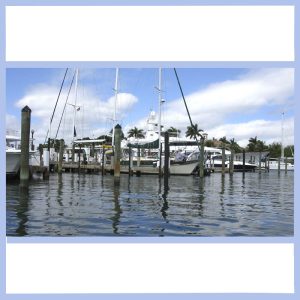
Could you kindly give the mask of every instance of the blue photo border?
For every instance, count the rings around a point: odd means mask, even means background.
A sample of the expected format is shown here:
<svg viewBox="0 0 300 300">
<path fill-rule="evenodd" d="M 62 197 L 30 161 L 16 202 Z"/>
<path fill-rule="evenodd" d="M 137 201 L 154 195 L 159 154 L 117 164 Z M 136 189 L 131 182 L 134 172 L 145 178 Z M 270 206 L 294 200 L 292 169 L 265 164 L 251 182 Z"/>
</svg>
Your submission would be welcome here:
<svg viewBox="0 0 300 300">
<path fill-rule="evenodd" d="M 296 104 L 295 115 L 295 161 L 296 167 L 294 179 L 296 183 L 299 178 L 297 167 L 299 152 L 299 140 L 297 133 L 300 112 L 298 99 L 300 82 L 299 63 L 297 56 L 299 45 L 299 7 L 295 0 L 170 0 L 64 0 L 2 0 L 0 8 L 0 46 L 0 86 L 1 110 L 2 118 L 0 118 L 0 148 L 4 150 L 5 116 L 6 109 L 5 84 L 6 68 L 49 67 L 57 67 L 76 66 L 88 68 L 109 67 L 142 67 L 174 67 L 222 67 L 226 68 L 285 67 L 295 67 L 295 100 Z M 0 240 L 1 270 L 0 297 L 11 299 L 79 299 L 93 298 L 102 299 L 151 299 L 155 298 L 174 299 L 197 299 L 201 298 L 212 299 L 297 299 L 300 287 L 299 266 L 299 227 L 299 204 L 297 200 L 299 196 L 299 186 L 294 185 L 295 198 L 294 205 L 294 237 L 288 237 L 171 237 L 158 238 L 154 237 L 74 237 L 69 238 L 59 237 L 6 237 L 6 196 L 5 175 L 2 171 L 0 179 L 0 195 L 2 200 L 0 210 Z M 109 5 L 113 6 L 134 5 L 211 5 L 291 5 L 295 6 L 295 62 L 289 62 L 162 62 L 137 62 L 133 63 L 123 62 L 5 62 L 5 9 L 7 5 L 28 6 L 34 5 L 41 6 L 68 6 Z M 195 294 L 49 294 L 7 295 L 5 291 L 6 287 L 5 278 L 6 274 L 5 263 L 6 255 L 5 248 L 6 242 L 11 243 L 188 243 L 294 243 L 295 259 L 294 263 L 295 269 L 295 294 L 259 294 L 255 293 L 247 294 L 232 293 L 226 294 L 207 293 Z M 0 163 L 4 170 L 5 160 L 4 151 L 0 151 Z"/>
</svg>

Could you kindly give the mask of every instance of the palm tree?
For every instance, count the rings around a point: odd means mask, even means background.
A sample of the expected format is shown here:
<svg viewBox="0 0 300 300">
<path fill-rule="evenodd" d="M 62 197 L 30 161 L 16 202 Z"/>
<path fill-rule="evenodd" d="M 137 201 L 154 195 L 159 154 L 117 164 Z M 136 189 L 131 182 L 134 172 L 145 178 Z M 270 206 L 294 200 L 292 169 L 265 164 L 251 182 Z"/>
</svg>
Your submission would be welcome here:
<svg viewBox="0 0 300 300">
<path fill-rule="evenodd" d="M 203 130 L 198 128 L 198 124 L 195 124 L 191 126 L 187 126 L 187 130 L 185 134 L 187 138 L 188 137 L 197 139 L 195 138 L 201 136 L 201 132 L 203 132 Z"/>
<path fill-rule="evenodd" d="M 249 140 L 249 142 L 247 146 L 249 152 L 253 152 L 256 151 L 258 140 L 256 135 L 253 139 L 252 136 Z"/>
<path fill-rule="evenodd" d="M 167 131 L 170 135 L 171 136 L 178 136 L 176 135 L 180 134 L 181 131 L 180 130 L 173 127 L 170 127 Z"/>
<path fill-rule="evenodd" d="M 234 138 L 233 138 L 229 140 L 230 148 L 236 152 L 237 153 L 241 151 L 241 148 L 235 140 Z"/>
<path fill-rule="evenodd" d="M 227 140 L 226 136 L 223 137 L 218 140 L 224 144 L 228 144 L 231 143 Z"/>
<path fill-rule="evenodd" d="M 139 129 L 136 127 L 133 128 L 128 131 L 128 138 L 133 137 L 136 139 L 141 138 L 145 138 L 145 137 L 144 133 L 142 129 Z"/>
</svg>

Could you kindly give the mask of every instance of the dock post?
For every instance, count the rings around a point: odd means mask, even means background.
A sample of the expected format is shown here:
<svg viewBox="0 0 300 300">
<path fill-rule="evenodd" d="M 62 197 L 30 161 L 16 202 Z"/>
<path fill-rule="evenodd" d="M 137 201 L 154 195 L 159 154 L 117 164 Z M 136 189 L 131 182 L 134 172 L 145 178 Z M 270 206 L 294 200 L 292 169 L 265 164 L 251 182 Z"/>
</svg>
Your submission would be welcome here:
<svg viewBox="0 0 300 300">
<path fill-rule="evenodd" d="M 59 155 L 58 168 L 58 173 L 61 174 L 62 172 L 63 155 L 64 151 L 64 141 L 62 138 L 60 141 Z"/>
<path fill-rule="evenodd" d="M 140 162 L 141 150 L 139 146 L 138 147 L 137 151 L 138 149 L 137 154 L 138 154 L 137 157 L 137 165 L 138 169 L 140 166 Z"/>
<path fill-rule="evenodd" d="M 229 171 L 231 175 L 234 173 L 234 154 L 235 154 L 234 150 L 231 150 L 230 162 Z"/>
<path fill-rule="evenodd" d="M 71 155 L 72 159 L 72 163 L 74 163 L 75 159 L 75 145 L 73 142 L 72 147 L 72 157 Z"/>
<path fill-rule="evenodd" d="M 285 157 L 285 174 L 287 174 L 287 157 Z"/>
<path fill-rule="evenodd" d="M 103 144 L 102 147 L 102 169 L 101 167 L 102 177 L 105 173 L 105 148 Z"/>
<path fill-rule="evenodd" d="M 222 147 L 222 174 L 224 177 L 225 173 L 225 149 L 226 148 Z"/>
<path fill-rule="evenodd" d="M 200 142 L 200 154 L 199 159 L 200 157 L 199 162 L 199 177 L 202 178 L 204 177 L 204 137 L 201 137 Z"/>
<path fill-rule="evenodd" d="M 132 152 L 131 154 L 132 150 L 130 145 L 129 147 L 129 151 L 128 166 L 128 175 L 131 176 L 132 174 L 131 175 L 132 171 Z"/>
<path fill-rule="evenodd" d="M 280 174 L 280 166 L 281 158 L 279 156 L 278 161 L 278 174 Z"/>
<path fill-rule="evenodd" d="M 78 173 L 80 173 L 81 163 L 81 144 L 79 144 L 79 148 L 78 159 Z"/>
<path fill-rule="evenodd" d="M 114 135 L 115 133 L 114 140 L 114 181 L 115 183 L 119 183 L 120 179 L 120 168 L 121 150 L 121 134 L 122 130 L 120 125 L 118 123 L 115 127 Z"/>
<path fill-rule="evenodd" d="M 25 182 L 29 180 L 30 175 L 29 168 L 29 149 L 30 133 L 31 111 L 31 109 L 27 106 L 25 106 L 21 111 L 21 147 L 20 176 L 20 180 Z"/>
<path fill-rule="evenodd" d="M 259 155 L 259 173 L 261 173 L 261 166 L 262 154 L 260 150 Z"/>
<path fill-rule="evenodd" d="M 165 134 L 165 138 L 164 136 L 165 142 L 165 153 L 164 170 L 164 186 L 165 190 L 168 189 L 169 170 L 169 158 L 170 154 L 169 145 L 169 132 L 166 131 Z"/>
<path fill-rule="evenodd" d="M 243 173 L 245 173 L 245 149 L 243 149 Z"/>
</svg>

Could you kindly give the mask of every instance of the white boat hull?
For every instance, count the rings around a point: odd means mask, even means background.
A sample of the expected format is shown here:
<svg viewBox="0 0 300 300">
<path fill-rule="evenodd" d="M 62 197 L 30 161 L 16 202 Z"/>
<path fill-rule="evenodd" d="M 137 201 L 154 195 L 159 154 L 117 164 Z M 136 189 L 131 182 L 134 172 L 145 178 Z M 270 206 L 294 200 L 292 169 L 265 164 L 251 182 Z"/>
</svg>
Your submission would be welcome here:
<svg viewBox="0 0 300 300">
<path fill-rule="evenodd" d="M 6 151 L 6 175 L 13 175 L 13 176 L 18 174 L 20 167 L 20 163 L 21 151 L 15 150 L 13 151 Z"/>
<path fill-rule="evenodd" d="M 170 165 L 170 175 L 192 175 L 197 166 L 198 166 L 199 162 L 195 161 L 196 162 L 175 163 Z M 138 167 L 134 165 L 131 169 L 134 173 L 138 171 L 142 174 L 157 174 L 157 176 L 159 171 L 158 167 L 148 164 L 150 165 L 142 165 Z M 129 168 L 128 164 L 126 165 L 122 165 L 121 163 L 121 173 L 127 173 L 129 172 Z M 113 169 L 112 165 L 106 165 L 106 170 L 109 171 L 113 170 Z M 162 173 L 163 171 L 163 166 L 162 168 Z"/>
</svg>

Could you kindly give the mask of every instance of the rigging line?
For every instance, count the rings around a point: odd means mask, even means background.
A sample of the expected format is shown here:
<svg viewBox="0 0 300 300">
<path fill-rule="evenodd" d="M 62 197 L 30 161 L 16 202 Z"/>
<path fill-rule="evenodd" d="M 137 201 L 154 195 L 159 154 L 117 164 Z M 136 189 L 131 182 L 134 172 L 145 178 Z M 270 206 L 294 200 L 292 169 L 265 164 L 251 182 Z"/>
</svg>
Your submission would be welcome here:
<svg viewBox="0 0 300 300">
<path fill-rule="evenodd" d="M 51 125 L 54 115 L 57 105 L 59 99 L 63 86 L 66 76 L 66 75 L 68 71 L 68 67 L 65 72 L 64 76 L 60 89 L 56 102 L 52 115 L 50 121 L 50 128 L 51 126 Z M 49 129 L 48 129 L 45 140 L 45 144 L 46 142 L 48 137 L 49 131 Z"/>
<path fill-rule="evenodd" d="M 51 124 L 54 116 L 54 115 L 57 105 L 59 99 L 64 83 L 68 70 L 68 67 L 65 72 L 64 76 L 60 89 L 56 102 L 52 115 L 50 122 Z"/>
<path fill-rule="evenodd" d="M 174 70 L 176 77 L 181 93 L 185 106 L 190 122 L 192 129 L 194 126 L 194 125 L 191 118 L 186 102 L 183 92 L 179 79 L 177 73 L 176 68 L 174 68 Z M 199 150 L 200 151 L 201 151 L 199 143 L 196 134 L 195 137 Z M 200 133 L 201 137 L 203 136 Z"/>
<path fill-rule="evenodd" d="M 62 114 L 60 120 L 56 134 L 55 138 L 56 140 L 59 131 L 62 119 L 65 111 L 66 105 L 68 101 L 69 96 L 74 80 L 76 72 L 75 71 L 71 82 L 70 87 L 68 91 L 67 97 L 65 102 Z"/>
</svg>

